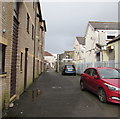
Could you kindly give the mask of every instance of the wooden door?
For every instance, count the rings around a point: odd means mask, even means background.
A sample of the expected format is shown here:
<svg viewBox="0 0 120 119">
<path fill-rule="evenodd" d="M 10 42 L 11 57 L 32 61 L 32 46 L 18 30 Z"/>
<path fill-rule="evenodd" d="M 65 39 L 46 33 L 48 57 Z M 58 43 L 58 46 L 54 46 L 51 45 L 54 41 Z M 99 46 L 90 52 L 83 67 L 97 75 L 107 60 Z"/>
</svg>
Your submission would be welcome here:
<svg viewBox="0 0 120 119">
<path fill-rule="evenodd" d="M 18 39 L 18 29 L 19 23 L 15 17 L 14 16 L 13 23 L 13 33 L 12 48 L 12 54 L 11 69 L 11 82 L 10 93 L 10 97 L 14 96 L 16 93 L 16 72 L 17 58 L 17 53 Z"/>
</svg>

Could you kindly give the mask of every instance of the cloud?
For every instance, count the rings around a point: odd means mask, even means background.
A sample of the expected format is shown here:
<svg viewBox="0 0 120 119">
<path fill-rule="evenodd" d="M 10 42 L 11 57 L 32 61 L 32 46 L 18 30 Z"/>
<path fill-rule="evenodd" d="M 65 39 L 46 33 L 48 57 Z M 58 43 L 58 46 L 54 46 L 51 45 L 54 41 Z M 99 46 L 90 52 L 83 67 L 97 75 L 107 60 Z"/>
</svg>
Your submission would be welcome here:
<svg viewBox="0 0 120 119">
<path fill-rule="evenodd" d="M 46 21 L 47 25 L 47 30 L 48 28 L 46 35 L 46 44 L 45 49 L 54 53 L 59 53 L 64 50 L 68 50 L 73 49 L 73 45 L 72 47 L 73 41 L 74 41 L 76 36 L 82 36 L 82 38 L 85 34 L 86 29 L 88 21 L 118 21 L 118 3 L 108 2 L 110 3 L 103 3 L 93 2 L 95 3 L 89 2 L 72 2 L 74 3 L 68 2 L 51 2 L 45 3 L 45 2 L 41 4 L 42 8 L 43 16 Z"/>
<path fill-rule="evenodd" d="M 41 0 L 41 2 L 119 2 L 119 0 Z"/>
</svg>

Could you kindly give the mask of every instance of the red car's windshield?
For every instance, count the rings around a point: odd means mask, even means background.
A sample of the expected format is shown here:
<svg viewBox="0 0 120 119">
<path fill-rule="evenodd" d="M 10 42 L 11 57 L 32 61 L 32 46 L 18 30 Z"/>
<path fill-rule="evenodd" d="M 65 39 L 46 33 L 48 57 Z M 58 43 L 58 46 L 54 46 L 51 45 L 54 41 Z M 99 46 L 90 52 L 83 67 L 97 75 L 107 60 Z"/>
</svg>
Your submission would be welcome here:
<svg viewBox="0 0 120 119">
<path fill-rule="evenodd" d="M 100 73 L 101 78 L 106 79 L 120 79 L 120 69 L 98 69 L 99 75 Z"/>
</svg>

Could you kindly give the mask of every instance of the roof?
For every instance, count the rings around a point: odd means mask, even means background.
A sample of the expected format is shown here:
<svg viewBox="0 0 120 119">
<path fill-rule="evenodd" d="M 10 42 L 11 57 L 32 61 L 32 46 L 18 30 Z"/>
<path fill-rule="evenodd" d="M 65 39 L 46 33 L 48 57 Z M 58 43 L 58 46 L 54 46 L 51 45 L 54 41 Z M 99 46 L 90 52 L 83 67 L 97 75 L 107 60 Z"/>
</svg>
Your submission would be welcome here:
<svg viewBox="0 0 120 119">
<path fill-rule="evenodd" d="M 46 23 L 44 19 L 43 21 L 42 15 L 40 2 L 37 2 L 39 13 L 38 15 L 37 13 L 37 17 L 39 17 L 39 21 L 43 22 L 44 24 L 44 28 L 42 28 L 46 31 L 44 32 L 48 31 L 46 29 Z M 38 1 L 40 0 L 36 0 Z"/>
<path fill-rule="evenodd" d="M 52 54 L 46 51 L 44 52 L 44 56 L 54 56 Z"/>
<path fill-rule="evenodd" d="M 118 25 L 120 22 L 101 22 L 93 21 L 89 21 L 89 25 L 90 23 L 91 25 L 94 29 L 109 30 L 120 30 L 120 26 L 119 28 Z"/>
<path fill-rule="evenodd" d="M 76 38 L 79 43 L 80 44 L 85 45 L 85 37 L 76 37 Z"/>
<path fill-rule="evenodd" d="M 108 44 L 115 42 L 120 40 L 120 34 L 112 40 L 107 43 Z"/>
</svg>

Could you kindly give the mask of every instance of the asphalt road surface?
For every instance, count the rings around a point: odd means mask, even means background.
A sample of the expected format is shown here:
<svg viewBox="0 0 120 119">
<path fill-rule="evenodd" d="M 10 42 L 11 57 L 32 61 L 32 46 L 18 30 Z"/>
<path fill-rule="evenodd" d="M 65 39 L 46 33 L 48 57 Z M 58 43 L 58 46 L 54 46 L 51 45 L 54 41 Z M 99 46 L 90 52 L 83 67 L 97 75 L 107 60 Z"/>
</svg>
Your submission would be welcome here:
<svg viewBox="0 0 120 119">
<path fill-rule="evenodd" d="M 88 91 L 80 91 L 79 80 L 80 76 L 62 76 L 61 73 L 57 73 L 52 70 L 48 70 L 48 71 L 43 73 L 39 78 L 39 79 L 35 81 L 33 85 L 29 88 L 21 95 L 20 100 L 15 101 L 14 103 L 14 107 L 10 108 L 7 110 L 3 111 L 3 115 L 6 117 L 118 117 L 120 112 L 118 104 L 106 103 L 101 103 L 95 95 Z"/>
</svg>

